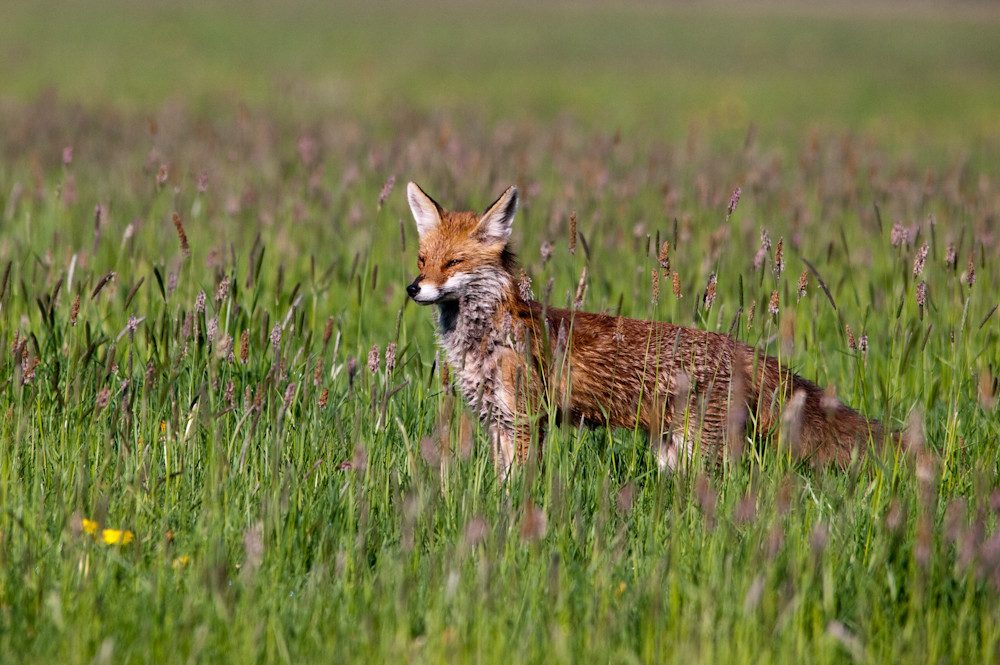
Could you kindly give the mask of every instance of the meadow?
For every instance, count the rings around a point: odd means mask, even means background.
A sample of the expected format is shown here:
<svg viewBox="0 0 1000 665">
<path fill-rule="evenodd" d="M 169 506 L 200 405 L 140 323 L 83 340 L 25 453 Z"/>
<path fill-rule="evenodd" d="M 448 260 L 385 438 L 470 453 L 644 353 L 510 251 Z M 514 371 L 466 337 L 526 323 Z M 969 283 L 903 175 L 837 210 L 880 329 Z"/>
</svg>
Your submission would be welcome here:
<svg viewBox="0 0 1000 665">
<path fill-rule="evenodd" d="M 375 662 L 984 663 L 1000 661 L 1000 313 L 1000 88 L 1000 16 L 984 5 L 851 8 L 564 4 L 343 4 L 301 0 L 290 11 L 265 3 L 70 3 L 11 1 L 0 31 L 0 438 L 0 662 Z M 484 433 L 457 396 L 434 341 L 433 311 L 410 303 L 404 289 L 416 272 L 416 233 L 402 191 L 412 179 L 447 207 L 482 209 L 512 183 L 523 193 L 512 240 L 539 300 L 723 331 L 764 350 L 905 435 L 902 448 L 860 457 L 847 471 L 795 462 L 782 431 L 747 445 L 742 457 L 673 475 L 659 471 L 644 433 L 559 427 L 550 432 L 541 469 L 528 465 L 499 487 Z"/>
</svg>

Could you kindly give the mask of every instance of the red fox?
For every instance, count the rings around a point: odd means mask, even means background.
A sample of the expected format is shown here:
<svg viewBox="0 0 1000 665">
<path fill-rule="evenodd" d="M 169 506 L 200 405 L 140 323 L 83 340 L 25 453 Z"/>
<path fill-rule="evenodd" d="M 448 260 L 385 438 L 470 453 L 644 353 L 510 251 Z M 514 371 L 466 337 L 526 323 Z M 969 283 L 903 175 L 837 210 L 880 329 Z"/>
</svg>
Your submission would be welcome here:
<svg viewBox="0 0 1000 665">
<path fill-rule="evenodd" d="M 419 233 L 418 276 L 407 287 L 408 296 L 421 305 L 438 305 L 438 338 L 457 377 L 457 385 L 490 434 L 493 457 L 500 483 L 507 479 L 513 462 L 527 461 L 535 429 L 540 454 L 550 404 L 557 404 L 556 416 L 591 426 L 644 429 L 649 433 L 661 468 L 675 469 L 693 460 L 697 450 L 717 460 L 741 450 L 750 423 L 758 434 L 767 434 L 783 423 L 783 435 L 799 459 L 845 467 L 870 444 L 879 447 L 885 437 L 882 426 L 841 403 L 836 397 L 780 365 L 778 360 L 726 335 L 665 323 L 548 307 L 532 300 L 515 275 L 516 259 L 508 243 L 518 203 L 517 187 L 511 186 L 482 214 L 446 211 L 411 181 L 406 194 Z"/>
</svg>

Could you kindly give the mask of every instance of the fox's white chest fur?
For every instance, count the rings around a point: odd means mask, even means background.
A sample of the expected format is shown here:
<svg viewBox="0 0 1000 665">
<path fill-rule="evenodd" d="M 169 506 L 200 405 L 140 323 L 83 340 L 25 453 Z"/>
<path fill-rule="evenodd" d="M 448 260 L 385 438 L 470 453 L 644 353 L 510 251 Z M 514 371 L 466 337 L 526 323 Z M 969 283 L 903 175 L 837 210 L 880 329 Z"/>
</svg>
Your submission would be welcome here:
<svg viewBox="0 0 1000 665">
<path fill-rule="evenodd" d="M 494 420 L 504 423 L 513 423 L 513 410 L 505 393 L 502 377 L 502 364 L 506 343 L 502 329 L 495 325 L 497 299 L 487 290 L 485 294 L 481 292 L 474 296 L 465 296 L 458 300 L 439 304 L 439 343 L 446 353 L 449 365 L 456 374 L 458 388 L 483 422 Z"/>
</svg>

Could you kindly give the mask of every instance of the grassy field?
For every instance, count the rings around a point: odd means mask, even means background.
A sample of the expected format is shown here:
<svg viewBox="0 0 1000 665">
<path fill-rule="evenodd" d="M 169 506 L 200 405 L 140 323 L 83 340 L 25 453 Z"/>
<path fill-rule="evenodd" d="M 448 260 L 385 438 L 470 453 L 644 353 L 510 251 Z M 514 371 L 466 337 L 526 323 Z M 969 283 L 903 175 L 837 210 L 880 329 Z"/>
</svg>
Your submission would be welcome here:
<svg viewBox="0 0 1000 665">
<path fill-rule="evenodd" d="M 0 662 L 426 662 L 983 663 L 1000 661 L 1000 427 L 997 398 L 1000 369 L 1000 124 L 1000 17 L 989 8 L 920 6 L 848 10 L 581 4 L 344 5 L 305 0 L 289 11 L 264 3 L 42 3 L 13 0 L 0 23 L 0 591 Z M 404 288 L 415 272 L 416 234 L 401 190 L 413 178 L 444 205 L 482 209 L 512 182 L 523 192 L 513 237 L 536 296 L 561 307 L 574 299 L 585 267 L 584 308 L 719 330 L 765 349 L 865 413 L 906 432 L 906 448 L 843 471 L 807 468 L 791 460 L 781 434 L 749 446 L 742 459 L 673 476 L 660 473 L 642 433 L 555 429 L 544 452 L 544 470 L 519 469 L 507 488 L 498 488 L 485 437 L 441 370 L 430 311 L 407 301 Z M 669 241 L 670 274 L 664 274 L 656 253 Z M 731 217 L 726 207 L 736 186 L 743 196 Z M 570 216 L 580 234 L 571 253 Z"/>
</svg>

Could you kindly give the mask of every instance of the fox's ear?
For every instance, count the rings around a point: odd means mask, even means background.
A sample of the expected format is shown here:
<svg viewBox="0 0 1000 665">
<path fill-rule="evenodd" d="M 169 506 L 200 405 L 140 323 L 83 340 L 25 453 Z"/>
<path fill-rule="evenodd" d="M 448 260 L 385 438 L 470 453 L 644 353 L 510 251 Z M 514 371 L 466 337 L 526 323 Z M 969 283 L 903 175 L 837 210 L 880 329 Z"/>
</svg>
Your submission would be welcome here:
<svg viewBox="0 0 1000 665">
<path fill-rule="evenodd" d="M 476 231 L 487 239 L 506 242 L 510 235 L 513 221 L 518 205 L 518 192 L 516 186 L 511 186 L 488 208 L 479 221 Z"/>
<path fill-rule="evenodd" d="M 407 199 L 416 223 L 419 237 L 440 226 L 443 209 L 417 185 L 413 182 L 409 182 L 407 186 Z"/>
</svg>

